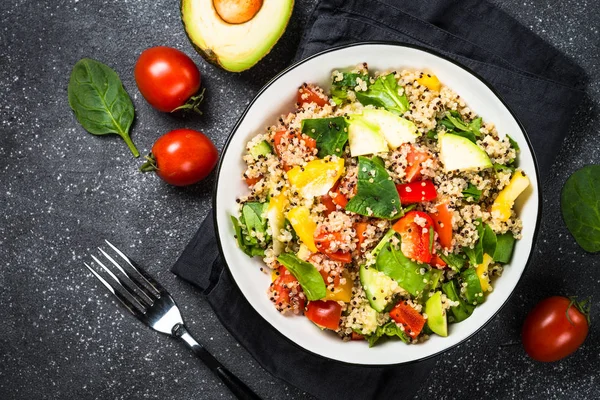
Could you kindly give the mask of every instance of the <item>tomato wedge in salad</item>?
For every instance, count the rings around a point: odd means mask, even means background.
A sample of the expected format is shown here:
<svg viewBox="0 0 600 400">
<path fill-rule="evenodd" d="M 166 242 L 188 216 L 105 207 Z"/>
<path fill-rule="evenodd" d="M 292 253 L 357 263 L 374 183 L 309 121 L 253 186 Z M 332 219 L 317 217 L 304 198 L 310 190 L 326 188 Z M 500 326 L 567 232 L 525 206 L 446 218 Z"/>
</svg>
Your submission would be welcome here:
<svg viewBox="0 0 600 400">
<path fill-rule="evenodd" d="M 320 327 L 334 330 L 338 330 L 342 311 L 341 305 L 336 301 L 323 301 L 319 300 L 309 302 L 305 312 L 305 316 L 314 323 Z"/>
<path fill-rule="evenodd" d="M 402 205 L 434 200 L 437 196 L 436 188 L 431 180 L 425 180 L 421 181 L 416 181 L 411 183 L 395 185 L 399 195 L 401 203 Z"/>
<path fill-rule="evenodd" d="M 433 228 L 433 221 L 429 215 L 420 211 L 410 211 L 393 225 L 393 229 L 401 235 L 401 251 L 407 257 L 420 262 L 427 264 L 431 262 L 432 255 L 431 236 Z"/>
<path fill-rule="evenodd" d="M 421 164 L 431 158 L 431 156 L 428 152 L 421 150 L 417 150 L 414 146 L 410 145 L 410 151 L 407 156 L 408 165 L 405 170 L 405 179 L 410 183 L 419 180 L 422 176 L 421 171 L 422 167 Z"/>
<path fill-rule="evenodd" d="M 442 203 L 436 206 L 437 212 L 430 215 L 431 216 L 435 230 L 438 235 L 438 240 L 442 247 L 448 249 L 452 247 L 452 214 L 448 208 L 447 203 Z"/>
</svg>

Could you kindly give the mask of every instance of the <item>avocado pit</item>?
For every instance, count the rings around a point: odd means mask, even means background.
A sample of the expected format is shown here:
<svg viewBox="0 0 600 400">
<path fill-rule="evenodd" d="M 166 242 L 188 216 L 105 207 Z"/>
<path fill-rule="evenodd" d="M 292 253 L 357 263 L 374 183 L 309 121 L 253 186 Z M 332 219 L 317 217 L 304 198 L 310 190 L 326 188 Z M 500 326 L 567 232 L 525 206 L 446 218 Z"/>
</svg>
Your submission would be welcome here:
<svg viewBox="0 0 600 400">
<path fill-rule="evenodd" d="M 224 21 L 231 24 L 239 24 L 247 22 L 254 18 L 262 6 L 264 0 L 213 0 L 213 5 L 217 13 L 221 18 Z"/>
</svg>

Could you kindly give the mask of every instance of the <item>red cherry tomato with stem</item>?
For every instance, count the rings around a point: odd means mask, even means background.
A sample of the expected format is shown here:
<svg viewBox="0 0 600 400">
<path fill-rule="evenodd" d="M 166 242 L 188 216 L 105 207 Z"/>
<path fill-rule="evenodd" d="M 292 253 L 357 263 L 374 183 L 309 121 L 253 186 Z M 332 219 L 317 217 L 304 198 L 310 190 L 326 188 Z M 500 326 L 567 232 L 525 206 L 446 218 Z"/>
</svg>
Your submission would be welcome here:
<svg viewBox="0 0 600 400">
<path fill-rule="evenodd" d="M 547 362 L 557 361 L 575 352 L 583 343 L 587 336 L 589 328 L 589 305 L 588 301 L 578 302 L 573 298 L 554 296 L 543 300 L 534 307 L 526 318 L 522 330 L 522 340 L 524 348 L 530 357 L 538 361 Z"/>
<path fill-rule="evenodd" d="M 148 48 L 142 52 L 135 65 L 134 74 L 137 85 L 141 93 L 150 105 L 163 112 L 170 112 L 189 109 L 201 113 L 198 107 L 203 97 L 203 93 L 198 93 L 201 85 L 201 75 L 196 65 L 185 53 L 173 48 L 162 46 Z"/>
<path fill-rule="evenodd" d="M 216 148 L 209 138 L 200 132 L 189 129 L 176 129 L 160 137 L 154 144 L 150 155 L 146 157 L 148 161 L 139 168 L 143 172 L 150 172 L 155 171 L 159 177 L 168 183 L 177 186 L 187 186 L 198 182 L 208 176 L 218 161 L 218 153 Z"/>
</svg>

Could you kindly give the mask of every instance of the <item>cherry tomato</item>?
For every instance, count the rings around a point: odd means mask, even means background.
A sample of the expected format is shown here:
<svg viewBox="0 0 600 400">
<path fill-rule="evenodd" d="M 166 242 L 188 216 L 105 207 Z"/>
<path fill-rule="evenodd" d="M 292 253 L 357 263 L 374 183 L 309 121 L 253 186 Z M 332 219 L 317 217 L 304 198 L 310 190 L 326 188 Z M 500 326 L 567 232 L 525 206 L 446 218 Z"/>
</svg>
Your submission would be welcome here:
<svg viewBox="0 0 600 400">
<path fill-rule="evenodd" d="M 256 177 L 252 177 L 254 178 L 247 177 L 246 176 L 245 181 L 248 186 L 252 186 L 259 182 L 262 178 L 263 180 L 263 176 L 260 176 Z"/>
<path fill-rule="evenodd" d="M 448 248 L 452 247 L 452 238 L 453 234 L 452 227 L 452 215 L 448 209 L 447 204 L 445 202 L 436 206 L 437 212 L 438 213 L 430 214 L 433 221 L 434 226 L 435 230 L 438 235 L 439 242 L 444 248 Z"/>
<path fill-rule="evenodd" d="M 160 46 L 149 48 L 142 52 L 135 65 L 134 74 L 137 85 L 141 93 L 148 103 L 160 111 L 171 112 L 179 108 L 189 108 L 197 110 L 197 102 L 201 101 L 201 95 L 196 98 L 192 98 L 199 92 L 201 81 L 201 75 L 196 65 L 185 53 L 173 48 Z"/>
<path fill-rule="evenodd" d="M 411 183 L 395 185 L 397 190 L 402 204 L 408 204 L 434 200 L 437 196 L 437 192 L 432 180 L 425 180 L 423 181 L 416 181 Z"/>
<path fill-rule="evenodd" d="M 588 333 L 589 327 L 589 305 L 586 310 L 585 302 L 578 302 L 565 297 L 555 296 L 543 300 L 536 305 L 528 315 L 525 320 L 522 331 L 522 340 L 524 348 L 530 357 L 538 361 L 547 362 L 557 361 L 575 352 L 583 343 Z"/>
<path fill-rule="evenodd" d="M 432 255 L 430 243 L 430 231 L 432 228 L 433 222 L 430 216 L 424 212 L 416 211 L 410 211 L 393 225 L 393 229 L 401 235 L 401 252 L 407 257 L 423 263 L 430 263 Z M 418 218 L 423 219 L 425 222 L 420 225 L 414 221 Z"/>
<path fill-rule="evenodd" d="M 310 84 L 305 84 L 298 89 L 297 102 L 302 106 L 306 104 L 314 103 L 321 107 L 329 103 L 327 96 L 317 89 L 314 85 Z"/>
<path fill-rule="evenodd" d="M 339 329 L 339 323 L 341 316 L 342 308 L 338 302 L 334 301 L 322 301 L 312 301 L 308 303 L 305 313 L 306 317 L 320 327 L 335 330 Z"/>
<path fill-rule="evenodd" d="M 155 171 L 161 179 L 170 184 L 177 186 L 184 186 L 194 184 L 205 178 L 212 170 L 217 163 L 218 153 L 216 148 L 209 138 L 200 132 L 189 129 L 178 129 L 169 132 L 158 139 L 153 146 L 147 162 L 139 169 L 143 172 Z"/>
<path fill-rule="evenodd" d="M 421 163 L 431 158 L 431 155 L 425 151 L 417 150 L 413 145 L 406 145 L 410 147 L 410 151 L 407 156 L 408 167 L 405 169 L 406 181 L 409 182 L 413 182 L 421 178 Z"/>
<path fill-rule="evenodd" d="M 390 312 L 390 316 L 395 322 L 403 325 L 407 334 L 413 338 L 417 337 L 420 333 L 425 323 L 425 318 L 417 311 L 405 301 L 400 301 Z"/>
</svg>

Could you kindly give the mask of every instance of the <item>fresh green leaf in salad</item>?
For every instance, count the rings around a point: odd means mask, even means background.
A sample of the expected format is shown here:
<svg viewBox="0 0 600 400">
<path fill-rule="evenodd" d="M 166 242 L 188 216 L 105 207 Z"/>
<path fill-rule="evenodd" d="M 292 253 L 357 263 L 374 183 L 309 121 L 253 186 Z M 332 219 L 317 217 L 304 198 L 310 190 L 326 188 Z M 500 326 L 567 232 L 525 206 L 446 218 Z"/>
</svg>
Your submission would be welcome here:
<svg viewBox="0 0 600 400">
<path fill-rule="evenodd" d="M 391 320 L 384 325 L 377 327 L 375 332 L 370 335 L 366 336 L 367 340 L 369 344 L 369 347 L 373 347 L 380 338 L 384 336 L 391 337 L 396 337 L 400 338 L 403 342 L 408 343 L 410 342 L 410 339 L 406 333 L 392 320 Z"/>
<path fill-rule="evenodd" d="M 344 117 L 334 117 L 332 118 L 306 119 L 302 120 L 302 133 L 307 135 L 316 140 L 316 144 L 318 149 L 318 157 L 323 158 L 330 155 L 335 155 L 339 157 L 343 156 L 344 147 L 348 140 L 348 130 L 347 123 Z"/>
<path fill-rule="evenodd" d="M 386 170 L 376 161 L 359 155 L 358 160 L 358 174 L 357 191 L 356 195 L 352 197 L 346 206 L 346 210 L 365 216 L 373 216 L 379 218 L 392 219 L 401 216 L 401 207 L 398 192 L 394 184 Z"/>
<path fill-rule="evenodd" d="M 437 123 L 446 128 L 446 132 L 467 138 L 467 139 L 476 144 L 477 138 L 481 137 L 481 133 L 480 131 L 482 119 L 479 117 L 473 120 L 469 123 L 464 122 L 458 112 L 454 111 L 448 111 L 442 119 Z"/>
<path fill-rule="evenodd" d="M 393 279 L 404 289 L 412 295 L 416 297 L 423 292 L 430 277 L 430 273 L 427 269 L 423 275 L 421 271 L 425 266 L 414 261 L 405 256 L 400 249 L 387 242 L 378 254 L 375 265 L 376 269 Z"/>
<path fill-rule="evenodd" d="M 475 308 L 475 306 L 471 304 L 467 304 L 459 295 L 459 292 L 456 279 L 451 280 L 442 284 L 442 291 L 448 298 L 454 302 L 458 302 L 460 304 L 453 306 L 451 306 L 450 311 L 451 315 L 449 318 L 449 322 L 457 323 L 462 321 L 466 319 L 471 316 Z"/>
<path fill-rule="evenodd" d="M 368 74 L 364 73 L 340 72 L 336 74 L 333 74 L 332 79 L 330 93 L 333 100 L 338 106 L 348 99 L 348 90 L 354 91 L 360 80 L 367 83 L 367 85 L 370 84 L 370 79 Z"/>
<path fill-rule="evenodd" d="M 77 62 L 73 68 L 68 86 L 68 101 L 79 123 L 90 133 L 96 135 L 117 134 L 123 139 L 135 157 L 139 157 L 139 152 L 129 136 L 129 131 L 134 119 L 134 108 L 131 100 L 124 88 L 116 72 L 106 65 L 95 60 L 87 58 L 83 58 Z"/>
<path fill-rule="evenodd" d="M 442 253 L 438 255 L 451 269 L 457 272 L 461 271 L 465 267 L 466 261 L 467 261 L 463 255 L 459 254 L 450 253 L 446 255 Z"/>
<path fill-rule="evenodd" d="M 495 251 L 493 255 L 491 255 L 493 260 L 500 263 L 509 263 L 513 253 L 514 247 L 516 240 L 511 232 L 507 232 L 496 236 L 497 240 Z"/>
<path fill-rule="evenodd" d="M 518 144 L 513 138 L 508 135 L 505 136 L 508 138 L 511 145 L 515 150 L 517 152 L 521 151 L 520 150 L 520 148 Z"/>
<path fill-rule="evenodd" d="M 399 115 L 404 114 L 409 108 L 409 103 L 403 88 L 399 86 L 394 74 L 392 73 L 387 75 L 378 77 L 375 82 L 369 86 L 367 91 L 356 91 L 356 97 L 359 102 L 364 105 L 372 105 L 378 107 L 382 107 L 389 111 Z M 399 93 L 401 90 L 402 94 Z"/>
<path fill-rule="evenodd" d="M 288 269 L 293 276 L 297 279 L 304 293 L 309 301 L 318 300 L 324 298 L 327 292 L 326 286 L 323 278 L 315 266 L 308 262 L 302 260 L 292 253 L 282 253 L 276 260 Z"/>
<path fill-rule="evenodd" d="M 259 256 L 264 256 L 264 249 L 269 242 L 270 238 L 267 232 L 267 221 L 264 215 L 269 203 L 247 202 L 242 207 L 240 218 L 231 217 L 235 232 L 237 243 L 241 250 L 250 257 Z"/>
<path fill-rule="evenodd" d="M 475 202 L 475 203 L 479 202 L 482 192 L 482 190 L 478 189 L 477 186 L 473 185 L 474 184 L 469 183 L 467 188 L 466 189 L 462 191 L 463 197 L 467 199 L 467 201 Z"/>
<path fill-rule="evenodd" d="M 466 285 L 463 295 L 469 305 L 474 305 L 482 303 L 484 300 L 483 292 L 481 286 L 479 278 L 474 268 L 468 268 L 463 271 L 460 276 L 462 283 Z"/>
<path fill-rule="evenodd" d="M 588 165 L 578 170 L 569 177 L 563 187 L 561 194 L 561 208 L 563 219 L 569 231 L 573 236 L 578 244 L 587 252 L 594 253 L 600 251 L 600 165 Z"/>
</svg>

